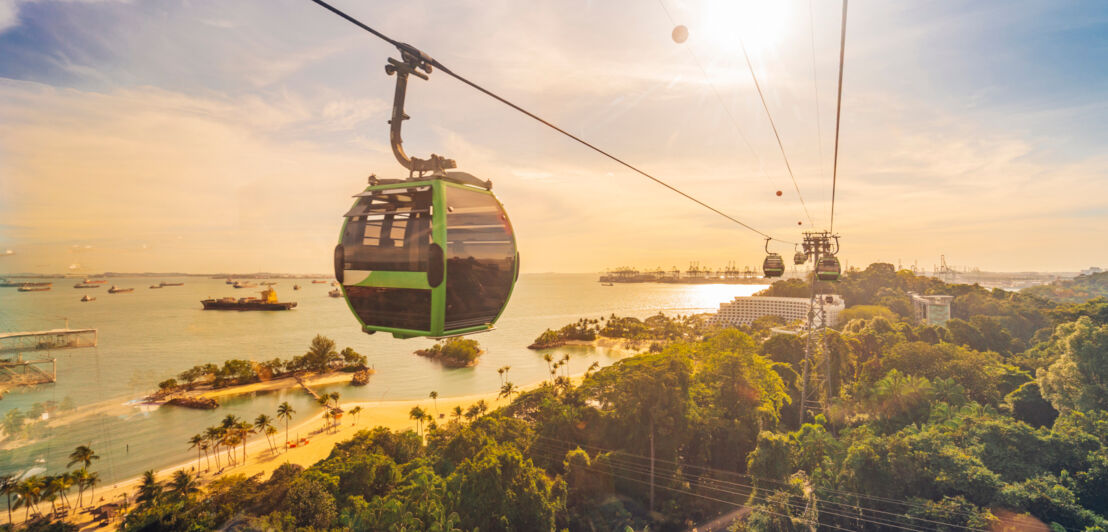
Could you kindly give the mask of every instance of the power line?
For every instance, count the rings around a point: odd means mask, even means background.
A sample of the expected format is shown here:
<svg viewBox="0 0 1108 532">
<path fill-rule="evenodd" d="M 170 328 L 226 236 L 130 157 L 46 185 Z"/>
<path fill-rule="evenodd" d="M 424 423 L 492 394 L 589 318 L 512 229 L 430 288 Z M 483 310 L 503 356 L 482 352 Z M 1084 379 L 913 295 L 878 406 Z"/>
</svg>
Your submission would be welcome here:
<svg viewBox="0 0 1108 532">
<path fill-rule="evenodd" d="M 741 226 L 766 238 L 789 244 L 796 243 L 773 237 L 704 202 L 623 160 L 572 134 L 516 104 L 470 80 L 454 72 L 437 60 L 424 56 L 423 60 L 459 81 L 560 133 L 635 172 L 717 214 Z M 412 47 L 393 39 L 374 29 L 322 0 L 311 0 L 315 3 L 379 38 L 401 49 Z"/>
<path fill-rule="evenodd" d="M 837 182 L 837 165 L 839 150 L 840 127 L 842 94 L 844 61 L 845 57 L 845 45 L 847 21 L 847 14 L 848 0 L 843 0 L 842 21 L 838 82 L 838 90 L 836 112 L 834 153 L 832 194 L 831 203 L 830 231 L 833 231 Z"/>
<path fill-rule="evenodd" d="M 740 37 L 740 46 L 756 89 L 774 134 L 785 164 L 786 168 L 795 188 L 805 213 L 809 220 L 810 224 L 814 227 L 814 223 L 804 201 L 790 164 L 782 141 L 763 93 L 761 89 L 745 46 L 744 42 Z"/>
</svg>

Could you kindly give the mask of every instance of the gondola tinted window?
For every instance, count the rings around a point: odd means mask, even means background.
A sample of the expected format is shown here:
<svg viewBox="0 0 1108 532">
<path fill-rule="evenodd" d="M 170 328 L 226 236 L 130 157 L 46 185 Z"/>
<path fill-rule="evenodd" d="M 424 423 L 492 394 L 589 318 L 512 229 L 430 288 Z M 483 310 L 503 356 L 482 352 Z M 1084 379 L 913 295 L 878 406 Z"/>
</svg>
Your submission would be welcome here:
<svg viewBox="0 0 1108 532">
<path fill-rule="evenodd" d="M 346 291 L 348 300 L 358 316 L 367 324 L 374 326 L 416 330 L 426 330 L 430 328 L 431 290 L 353 286 L 346 286 Z"/>
<path fill-rule="evenodd" d="M 511 226 L 502 207 L 491 193 L 450 187 L 446 189 L 447 211 L 447 256 L 445 329 L 455 329 L 490 323 L 497 316 L 508 297 L 514 280 L 515 256 Z"/>
<path fill-rule="evenodd" d="M 345 270 L 410 271 L 427 271 L 428 247 L 431 241 L 431 213 L 432 195 L 430 187 L 420 187 L 425 190 L 381 191 L 362 197 L 346 215 L 348 221 L 343 236 Z"/>
</svg>

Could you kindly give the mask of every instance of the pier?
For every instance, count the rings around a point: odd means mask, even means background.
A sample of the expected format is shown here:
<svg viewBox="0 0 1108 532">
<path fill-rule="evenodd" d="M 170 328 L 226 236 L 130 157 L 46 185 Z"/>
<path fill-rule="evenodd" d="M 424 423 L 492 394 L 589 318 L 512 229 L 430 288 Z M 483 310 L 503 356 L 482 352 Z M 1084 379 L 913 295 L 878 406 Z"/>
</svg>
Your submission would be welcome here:
<svg viewBox="0 0 1108 532">
<path fill-rule="evenodd" d="M 66 328 L 38 331 L 0 333 L 0 398 L 12 388 L 57 382 L 56 359 L 49 356 L 41 356 L 26 360 L 23 354 L 45 351 L 76 348 L 96 347 L 98 342 L 98 329 L 72 329 Z M 49 364 L 49 372 L 44 368 Z"/>
</svg>

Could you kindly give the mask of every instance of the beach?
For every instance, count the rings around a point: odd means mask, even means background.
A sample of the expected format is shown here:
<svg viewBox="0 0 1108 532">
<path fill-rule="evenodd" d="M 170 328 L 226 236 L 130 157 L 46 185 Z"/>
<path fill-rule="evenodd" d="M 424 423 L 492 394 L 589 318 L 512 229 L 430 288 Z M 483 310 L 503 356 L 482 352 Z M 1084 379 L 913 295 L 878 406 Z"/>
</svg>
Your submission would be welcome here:
<svg viewBox="0 0 1108 532">
<path fill-rule="evenodd" d="M 307 438 L 309 443 L 281 452 L 285 436 L 284 423 L 277 423 L 278 433 L 272 437 L 277 452 L 271 451 L 265 436 L 256 436 L 247 443 L 247 461 L 233 466 L 226 464 L 225 451 L 220 459 L 223 469 L 216 468 L 214 457 L 210 457 L 210 463 L 202 457 L 197 462 L 195 449 L 187 451 L 187 444 L 179 442 L 183 456 L 191 454 L 193 458 L 155 472 L 159 482 L 168 481 L 174 472 L 185 469 L 196 476 L 203 485 L 227 475 L 243 475 L 248 477 L 259 474 L 265 479 L 279 466 L 286 463 L 296 464 L 306 468 L 327 457 L 337 443 L 350 439 L 359 431 L 382 426 L 395 431 L 416 430 L 416 423 L 408 416 L 411 409 L 418 405 L 440 423 L 450 419 L 450 412 L 458 405 L 464 410 L 482 400 L 488 404 L 490 411 L 506 405 L 509 401 L 493 392 L 447 398 L 388 401 L 356 401 L 341 403 L 340 407 L 346 413 L 337 429 L 326 426 L 322 411 L 306 419 L 295 420 L 288 428 L 289 442 Z M 123 501 L 124 494 L 130 502 L 134 497 L 142 477 L 135 477 L 119 482 L 97 488 L 95 496 L 96 505 Z M 81 530 L 97 530 L 99 525 L 86 508 L 66 519 L 80 526 Z M 545 380 L 521 387 L 520 391 L 532 390 L 542 385 Z M 359 405 L 362 409 L 356 422 L 348 412 Z M 571 378 L 578 384 L 584 375 L 578 375 Z M 21 522 L 21 514 L 16 516 L 16 523 Z M 241 457 L 241 446 L 235 452 Z"/>
</svg>

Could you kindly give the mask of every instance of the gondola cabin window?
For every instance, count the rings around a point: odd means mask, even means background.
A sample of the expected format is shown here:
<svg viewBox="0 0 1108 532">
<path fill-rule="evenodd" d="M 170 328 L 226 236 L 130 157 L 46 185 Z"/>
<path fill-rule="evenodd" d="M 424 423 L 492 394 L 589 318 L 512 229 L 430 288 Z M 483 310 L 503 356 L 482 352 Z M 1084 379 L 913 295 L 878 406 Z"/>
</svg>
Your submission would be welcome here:
<svg viewBox="0 0 1108 532">
<path fill-rule="evenodd" d="M 515 274 L 515 251 L 510 223 L 502 206 L 489 191 L 449 186 L 446 189 L 447 246 L 445 329 L 458 329 L 492 323 L 500 312 L 511 291 Z"/>
</svg>

